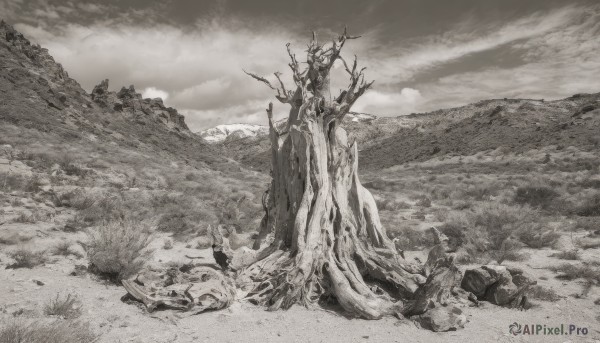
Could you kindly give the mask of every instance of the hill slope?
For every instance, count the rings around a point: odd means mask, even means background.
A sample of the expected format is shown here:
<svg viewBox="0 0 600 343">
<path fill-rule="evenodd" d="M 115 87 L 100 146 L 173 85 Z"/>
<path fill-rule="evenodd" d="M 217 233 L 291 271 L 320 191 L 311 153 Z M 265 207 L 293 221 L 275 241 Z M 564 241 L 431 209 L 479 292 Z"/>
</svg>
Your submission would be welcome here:
<svg viewBox="0 0 600 343">
<path fill-rule="evenodd" d="M 352 117 L 344 121 L 344 125 L 350 137 L 359 141 L 361 170 L 376 170 L 411 161 L 423 161 L 436 157 L 447 155 L 471 155 L 481 151 L 501 148 L 506 151 L 521 152 L 546 146 L 554 145 L 558 147 L 574 146 L 584 150 L 597 149 L 599 143 L 600 121 L 600 93 L 595 94 L 578 94 L 562 100 L 549 101 L 525 99 L 509 99 L 487 100 L 460 107 L 400 117 L 383 117 L 367 120 L 354 121 Z M 222 143 L 221 147 L 241 162 L 258 170 L 269 171 L 269 144 L 266 137 L 257 136 Z"/>
<path fill-rule="evenodd" d="M 246 213 L 251 222 L 259 215 L 260 203 L 266 176 L 245 170 L 236 162 L 220 156 L 218 151 L 189 130 L 182 115 L 172 108 L 165 107 L 160 99 L 145 99 L 131 86 L 114 93 L 108 90 L 108 80 L 104 80 L 88 95 L 49 54 L 47 50 L 33 44 L 4 21 L 0 25 L 0 173 L 1 199 L 10 203 L 14 197 L 28 199 L 40 195 L 38 205 L 28 209 L 17 206 L 9 206 L 1 212 L 0 223 L 13 221 L 22 214 L 43 221 L 60 213 L 69 213 L 58 225 L 79 228 L 96 225 L 103 221 L 126 218 L 159 223 L 164 231 L 183 233 L 197 231 L 204 232 L 209 224 L 215 224 L 224 211 L 222 206 L 231 199 L 245 198 L 241 214 Z M 73 197 L 88 202 L 73 207 Z"/>
</svg>

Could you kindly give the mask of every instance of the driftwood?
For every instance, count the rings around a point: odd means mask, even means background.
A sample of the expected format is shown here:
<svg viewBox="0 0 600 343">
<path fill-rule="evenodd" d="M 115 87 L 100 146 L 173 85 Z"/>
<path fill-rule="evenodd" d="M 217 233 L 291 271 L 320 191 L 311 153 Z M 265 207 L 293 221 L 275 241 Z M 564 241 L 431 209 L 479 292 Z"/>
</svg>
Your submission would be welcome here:
<svg viewBox="0 0 600 343">
<path fill-rule="evenodd" d="M 209 310 L 217 310 L 227 307 L 235 300 L 236 292 L 235 286 L 230 278 L 222 273 L 210 267 L 197 266 L 183 272 L 176 268 L 172 268 L 165 271 L 147 271 L 133 280 L 123 280 L 122 284 L 130 295 L 145 305 L 147 310 L 151 312 L 158 308 L 192 311 L 198 313 Z"/>
</svg>

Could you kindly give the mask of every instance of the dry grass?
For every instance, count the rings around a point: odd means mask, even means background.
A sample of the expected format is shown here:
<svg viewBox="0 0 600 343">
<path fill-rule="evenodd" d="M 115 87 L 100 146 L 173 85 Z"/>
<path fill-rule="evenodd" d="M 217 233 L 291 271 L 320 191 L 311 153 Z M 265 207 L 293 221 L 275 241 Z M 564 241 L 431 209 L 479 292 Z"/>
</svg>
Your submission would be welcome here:
<svg viewBox="0 0 600 343">
<path fill-rule="evenodd" d="M 51 250 L 52 254 L 55 255 L 66 256 L 73 255 L 79 258 L 82 258 L 81 253 L 80 253 L 75 250 L 70 249 L 73 245 L 74 244 L 70 241 L 66 240 L 61 240 L 55 244 Z"/>
<path fill-rule="evenodd" d="M 546 288 L 540 285 L 535 285 L 528 290 L 527 295 L 534 299 L 551 302 L 555 302 L 563 298 L 552 289 Z"/>
<path fill-rule="evenodd" d="M 559 259 L 568 260 L 580 260 L 581 258 L 580 254 L 578 250 L 570 250 L 566 251 L 563 251 L 556 253 L 550 255 L 550 257 L 554 257 Z"/>
<path fill-rule="evenodd" d="M 111 222 L 101 226 L 97 229 L 88 231 L 88 242 L 85 246 L 88 256 L 90 264 L 89 270 L 98 275 L 115 282 L 128 278 L 136 274 L 150 257 L 152 252 L 147 249 L 152 239 L 152 235 L 148 228 L 137 222 L 129 221 L 123 221 L 119 222 Z"/>
<path fill-rule="evenodd" d="M 600 193 L 596 193 L 584 199 L 583 203 L 576 208 L 577 215 L 585 217 L 600 216 Z"/>
<path fill-rule="evenodd" d="M 522 186 L 517 189 L 515 195 L 514 202 L 521 204 L 527 204 L 533 207 L 538 207 L 546 209 L 552 205 L 554 199 L 560 195 L 556 191 L 548 187 L 544 187 L 542 186 L 538 187 L 534 186 Z"/>
<path fill-rule="evenodd" d="M 570 280 L 583 279 L 592 284 L 600 284 L 600 269 L 597 264 L 574 264 L 564 263 L 564 264 L 557 266 L 550 267 L 549 269 L 556 273 L 558 273 L 557 278 L 565 280 Z"/>
<path fill-rule="evenodd" d="M 15 262 L 11 264 L 6 267 L 8 269 L 29 268 L 30 269 L 43 264 L 47 261 L 44 251 L 33 251 L 26 248 L 22 247 L 8 253 L 8 254 Z"/>
<path fill-rule="evenodd" d="M 600 240 L 596 239 L 592 239 L 582 238 L 576 241 L 577 246 L 585 250 L 590 249 L 595 249 L 600 248 Z"/>
<path fill-rule="evenodd" d="M 81 302 L 76 295 L 68 294 L 64 297 L 62 297 L 58 293 L 55 298 L 49 300 L 49 302 L 44 305 L 43 311 L 45 315 L 50 316 L 57 316 L 61 317 L 65 319 L 74 319 L 79 317 L 82 313 L 82 306 Z"/>
<path fill-rule="evenodd" d="M 60 320 L 44 323 L 37 321 L 28 323 L 24 321 L 19 321 L 15 320 L 0 328 L 0 342 L 5 343 L 89 343 L 94 342 L 98 339 L 98 335 L 93 332 L 87 322 L 66 320 Z"/>
<path fill-rule="evenodd" d="M 11 234 L 7 234 L 0 236 L 0 244 L 11 245 L 22 243 L 29 241 L 34 237 L 32 236 L 26 236 L 16 233 L 9 233 Z"/>
</svg>

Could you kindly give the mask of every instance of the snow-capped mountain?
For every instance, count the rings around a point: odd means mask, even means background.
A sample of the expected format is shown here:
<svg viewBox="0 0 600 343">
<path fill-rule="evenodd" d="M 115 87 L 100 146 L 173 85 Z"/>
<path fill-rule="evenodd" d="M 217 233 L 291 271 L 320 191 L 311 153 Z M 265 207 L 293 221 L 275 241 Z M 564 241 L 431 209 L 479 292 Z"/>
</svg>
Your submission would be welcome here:
<svg viewBox="0 0 600 343">
<path fill-rule="evenodd" d="M 247 124 L 223 124 L 212 128 L 201 131 L 196 134 L 200 135 L 207 143 L 218 143 L 249 137 L 258 137 L 268 135 L 269 130 L 267 125 Z M 370 114 L 353 112 L 349 112 L 346 116 L 344 120 L 354 122 L 364 122 L 373 120 L 377 118 L 376 116 Z M 276 126 L 284 125 L 286 121 L 284 119 L 276 122 Z"/>
<path fill-rule="evenodd" d="M 210 143 L 218 143 L 223 142 L 226 140 L 238 139 L 248 137 L 256 137 L 268 134 L 268 126 L 252 124 L 224 124 L 202 131 L 198 133 L 204 140 Z"/>
</svg>

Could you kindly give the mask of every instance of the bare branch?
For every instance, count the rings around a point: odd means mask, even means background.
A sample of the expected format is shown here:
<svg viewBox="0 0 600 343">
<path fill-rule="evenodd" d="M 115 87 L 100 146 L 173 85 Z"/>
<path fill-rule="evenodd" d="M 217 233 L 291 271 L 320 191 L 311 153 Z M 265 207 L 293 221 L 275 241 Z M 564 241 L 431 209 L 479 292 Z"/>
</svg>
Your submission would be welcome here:
<svg viewBox="0 0 600 343">
<path fill-rule="evenodd" d="M 280 73 L 274 73 L 280 84 L 281 88 L 275 87 L 265 78 L 249 72 L 243 70 L 246 74 L 259 81 L 265 83 L 268 87 L 277 92 L 276 98 L 283 103 L 291 103 L 292 98 L 292 94 L 286 90 L 284 85 L 280 78 Z"/>
<path fill-rule="evenodd" d="M 266 78 L 259 76 L 253 73 L 248 72 L 242 69 L 244 72 L 245 73 L 255 79 L 266 84 L 267 86 L 273 90 L 277 90 Z"/>
</svg>

